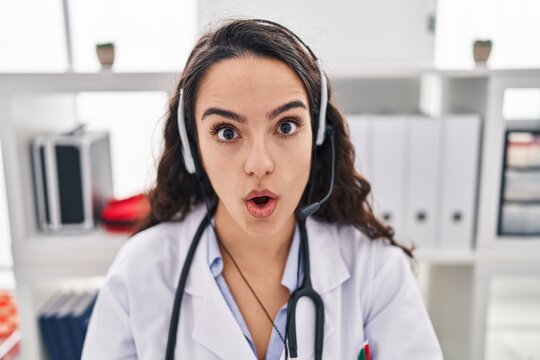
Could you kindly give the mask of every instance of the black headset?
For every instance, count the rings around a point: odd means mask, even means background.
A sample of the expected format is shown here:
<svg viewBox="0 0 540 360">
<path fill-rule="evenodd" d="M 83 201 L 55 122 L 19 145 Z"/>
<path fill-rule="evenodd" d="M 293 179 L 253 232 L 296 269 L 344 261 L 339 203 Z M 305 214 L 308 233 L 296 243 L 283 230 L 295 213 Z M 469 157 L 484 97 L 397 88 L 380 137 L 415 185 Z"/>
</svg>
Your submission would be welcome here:
<svg viewBox="0 0 540 360">
<path fill-rule="evenodd" d="M 303 259 L 304 275 L 301 285 L 290 296 L 287 308 L 287 330 L 286 337 L 288 341 L 291 359 L 297 359 L 296 321 L 295 314 L 297 303 L 301 297 L 305 296 L 311 299 L 315 306 L 316 319 L 315 340 L 315 360 L 322 360 L 324 332 L 324 304 L 319 294 L 313 289 L 311 281 L 308 238 L 305 223 L 307 218 L 319 209 L 321 205 L 329 199 L 333 188 L 335 173 L 335 155 L 334 132 L 331 124 L 326 124 L 326 112 L 328 97 L 327 81 L 320 61 L 306 44 L 295 34 L 283 25 L 264 19 L 251 20 L 265 25 L 277 27 L 285 31 L 297 40 L 309 53 L 315 61 L 319 69 L 321 80 L 321 93 L 316 146 L 320 148 L 328 136 L 331 141 L 332 158 L 330 183 L 328 192 L 323 199 L 306 206 L 296 211 L 296 216 L 299 221 L 300 235 L 300 255 Z M 216 209 L 217 203 L 212 207 L 208 205 L 202 184 L 203 172 L 197 157 L 193 157 L 192 153 L 196 153 L 196 147 L 189 140 L 186 128 L 183 99 L 183 90 L 180 89 L 177 117 L 178 126 L 182 149 L 182 154 L 187 173 L 196 175 L 202 188 L 208 212 L 201 222 L 192 241 L 183 266 L 175 296 L 168 337 L 166 352 L 166 360 L 173 360 L 176 343 L 181 304 L 184 291 L 191 264 L 204 230 L 209 223 Z"/>
</svg>

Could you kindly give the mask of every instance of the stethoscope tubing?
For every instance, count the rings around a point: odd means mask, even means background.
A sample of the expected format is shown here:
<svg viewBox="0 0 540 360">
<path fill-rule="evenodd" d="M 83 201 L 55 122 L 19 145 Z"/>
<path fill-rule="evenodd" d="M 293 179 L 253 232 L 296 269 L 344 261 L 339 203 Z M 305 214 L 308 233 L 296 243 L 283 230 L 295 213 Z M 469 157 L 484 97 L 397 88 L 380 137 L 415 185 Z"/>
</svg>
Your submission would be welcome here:
<svg viewBox="0 0 540 360">
<path fill-rule="evenodd" d="M 181 304 L 185 288 L 186 283 L 194 256 L 203 233 L 207 225 L 210 223 L 212 215 L 215 210 L 215 205 L 210 212 L 208 212 L 201 222 L 189 248 L 179 281 L 176 292 L 170 324 L 166 352 L 166 359 L 170 360 L 174 360 L 174 353 L 176 345 L 178 326 L 180 315 Z"/>
<path fill-rule="evenodd" d="M 321 360 L 322 358 L 324 331 L 324 304 L 321 297 L 312 287 L 310 272 L 309 249 L 307 232 L 304 219 L 299 222 L 300 234 L 300 250 L 303 258 L 304 274 L 301 286 L 293 292 L 288 302 L 287 313 L 287 339 L 291 356 L 291 360 L 297 358 L 296 314 L 296 307 L 299 300 L 304 296 L 310 298 L 313 302 L 315 306 L 316 323 L 315 336 L 315 360 Z M 169 329 L 165 360 L 174 360 L 174 356 L 180 316 L 181 304 L 187 280 L 193 259 L 205 229 L 209 224 L 217 206 L 215 205 L 205 216 L 201 222 L 192 241 L 181 272 L 175 296 Z"/>
</svg>

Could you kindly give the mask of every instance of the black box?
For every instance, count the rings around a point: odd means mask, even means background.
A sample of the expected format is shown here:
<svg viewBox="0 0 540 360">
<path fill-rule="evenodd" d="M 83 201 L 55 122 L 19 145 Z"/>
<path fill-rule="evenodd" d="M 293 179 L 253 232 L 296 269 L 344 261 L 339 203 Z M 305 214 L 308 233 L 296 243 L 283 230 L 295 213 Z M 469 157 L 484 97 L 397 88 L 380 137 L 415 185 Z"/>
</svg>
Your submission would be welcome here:
<svg viewBox="0 0 540 360">
<path fill-rule="evenodd" d="M 75 132 L 61 135 L 42 135 L 34 137 L 31 148 L 38 227 L 43 230 L 88 230 L 96 227 L 99 222 L 101 210 L 113 196 L 110 144 L 108 132 Z"/>
</svg>

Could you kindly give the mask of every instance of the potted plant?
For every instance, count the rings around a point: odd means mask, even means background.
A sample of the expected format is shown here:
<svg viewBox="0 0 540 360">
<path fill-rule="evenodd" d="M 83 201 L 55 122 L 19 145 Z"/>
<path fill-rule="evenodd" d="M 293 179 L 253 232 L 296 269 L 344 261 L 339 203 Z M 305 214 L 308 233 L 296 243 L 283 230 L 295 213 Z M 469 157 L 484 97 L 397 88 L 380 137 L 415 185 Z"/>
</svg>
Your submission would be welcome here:
<svg viewBox="0 0 540 360">
<path fill-rule="evenodd" d="M 474 59 L 477 64 L 482 64 L 486 63 L 490 55 L 492 48 L 492 41 L 488 39 L 485 40 L 481 39 L 476 39 L 473 44 L 473 53 Z"/>
<path fill-rule="evenodd" d="M 114 43 L 110 42 L 104 43 L 96 43 L 96 52 L 100 63 L 104 69 L 110 69 L 114 63 L 115 47 Z"/>
</svg>

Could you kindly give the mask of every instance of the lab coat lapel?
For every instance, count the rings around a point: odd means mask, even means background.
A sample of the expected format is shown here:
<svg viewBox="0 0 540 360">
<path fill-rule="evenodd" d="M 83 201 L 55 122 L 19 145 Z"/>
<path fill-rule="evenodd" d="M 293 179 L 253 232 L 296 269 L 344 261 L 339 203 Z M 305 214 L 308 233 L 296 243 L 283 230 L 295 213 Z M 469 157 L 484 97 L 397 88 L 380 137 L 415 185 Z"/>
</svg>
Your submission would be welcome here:
<svg viewBox="0 0 540 360">
<path fill-rule="evenodd" d="M 194 258 L 192 268 L 186 284 L 186 293 L 190 296 L 202 298 L 201 305 L 197 311 L 197 318 L 193 333 L 193 339 L 213 352 L 221 359 L 255 359 L 255 356 L 224 299 L 210 271 L 207 260 L 207 242 L 206 235 L 204 233 Z M 324 343 L 326 344 L 334 332 L 334 324 L 339 324 L 339 304 L 341 304 L 341 284 L 349 278 L 350 274 L 340 253 L 339 242 L 335 226 L 318 222 L 308 217 L 306 223 L 310 252 L 312 285 L 321 297 L 325 306 Z M 314 354 L 314 346 L 315 324 L 314 307 L 309 299 L 303 298 L 298 302 L 296 315 L 297 325 L 297 338 L 299 359 L 311 359 Z M 193 214 L 192 225 L 187 227 L 188 233 L 182 235 L 191 239 L 206 211 L 199 210 Z M 284 351 L 280 359 L 284 359 Z M 181 257 L 185 257 L 186 250 Z"/>
<path fill-rule="evenodd" d="M 207 257 L 207 231 L 204 232 L 193 261 L 192 268 L 186 284 L 186 295 L 200 298 L 200 306 L 197 310 L 196 319 L 192 335 L 194 340 L 213 352 L 218 358 L 227 360 L 248 359 L 255 359 L 255 356 L 221 293 L 209 268 Z M 197 217 L 193 235 L 206 212 L 202 212 L 200 216 Z M 208 226 L 206 230 L 211 230 Z"/>
<path fill-rule="evenodd" d="M 314 290 L 318 292 L 322 299 L 325 307 L 324 335 L 323 354 L 325 347 L 335 330 L 335 324 L 339 324 L 338 318 L 341 301 L 341 284 L 351 277 L 341 254 L 336 231 L 334 226 L 327 224 L 323 224 L 308 218 L 306 226 L 310 251 L 311 275 Z M 296 312 L 297 328 L 298 359 L 311 359 L 314 355 L 315 321 L 315 308 L 311 300 L 307 298 L 301 298 L 298 303 Z M 284 360 L 285 356 L 284 351 L 280 360 Z"/>
<path fill-rule="evenodd" d="M 193 333 L 193 338 L 216 354 L 221 359 L 233 360 L 240 359 L 255 359 L 255 356 L 241 330 L 236 320 L 232 314 L 221 293 L 215 283 L 209 284 L 208 291 L 203 300 L 197 316 L 197 321 Z M 212 277 L 211 281 L 215 281 Z"/>
</svg>

